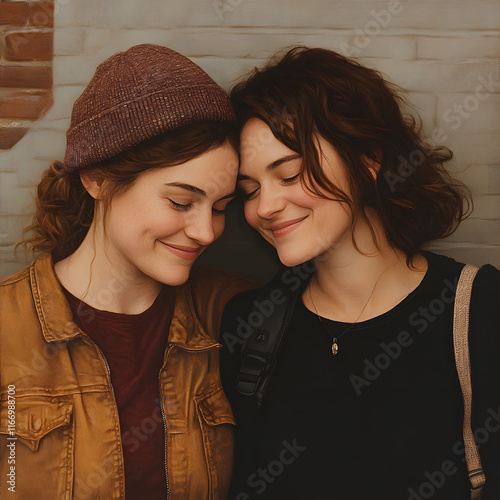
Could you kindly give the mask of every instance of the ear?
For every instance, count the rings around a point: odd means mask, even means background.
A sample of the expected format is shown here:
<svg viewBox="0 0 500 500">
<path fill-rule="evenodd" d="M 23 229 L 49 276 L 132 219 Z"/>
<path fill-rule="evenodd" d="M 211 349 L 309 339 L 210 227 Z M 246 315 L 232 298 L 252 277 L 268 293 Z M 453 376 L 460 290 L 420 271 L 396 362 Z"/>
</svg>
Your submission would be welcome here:
<svg viewBox="0 0 500 500">
<path fill-rule="evenodd" d="M 378 148 L 373 151 L 371 157 L 363 156 L 363 160 L 365 164 L 373 176 L 374 180 L 376 180 L 381 167 L 382 157 L 382 152 Z"/>
<path fill-rule="evenodd" d="M 87 192 L 96 200 L 101 199 L 101 184 L 103 183 L 97 181 L 96 179 L 85 172 L 80 172 L 80 178 L 82 183 Z"/>
</svg>

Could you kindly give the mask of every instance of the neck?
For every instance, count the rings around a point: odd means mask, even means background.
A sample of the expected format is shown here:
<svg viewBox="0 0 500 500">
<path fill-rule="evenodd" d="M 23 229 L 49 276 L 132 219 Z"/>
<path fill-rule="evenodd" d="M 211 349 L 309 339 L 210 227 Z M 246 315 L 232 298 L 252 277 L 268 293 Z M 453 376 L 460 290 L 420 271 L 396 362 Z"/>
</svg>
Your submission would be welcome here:
<svg viewBox="0 0 500 500">
<path fill-rule="evenodd" d="M 55 272 L 63 286 L 72 294 L 89 305 L 97 309 L 124 314 L 139 314 L 151 306 L 161 289 L 162 285 L 156 281 L 145 275 L 132 265 L 113 255 L 109 254 L 103 243 L 102 233 L 92 224 L 84 240 L 78 249 L 71 255 L 55 264 Z"/>
<path fill-rule="evenodd" d="M 375 218 L 370 222 L 377 238 L 378 249 L 374 242 L 368 225 L 360 223 L 355 232 L 358 250 L 351 241 L 345 241 L 316 259 L 317 271 L 303 297 L 304 304 L 313 312 L 317 311 L 319 315 L 327 318 L 350 323 L 370 319 L 390 310 L 416 288 L 425 274 L 427 263 L 423 256 L 416 256 L 410 268 L 406 264 L 406 255 L 390 246 L 379 222 Z"/>
</svg>

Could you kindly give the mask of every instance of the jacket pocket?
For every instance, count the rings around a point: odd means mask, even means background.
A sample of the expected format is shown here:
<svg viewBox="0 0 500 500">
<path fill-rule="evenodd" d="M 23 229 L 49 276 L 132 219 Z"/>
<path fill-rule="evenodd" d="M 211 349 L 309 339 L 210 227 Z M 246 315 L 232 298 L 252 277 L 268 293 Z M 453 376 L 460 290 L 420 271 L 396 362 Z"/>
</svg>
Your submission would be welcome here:
<svg viewBox="0 0 500 500">
<path fill-rule="evenodd" d="M 202 431 L 207 468 L 209 473 L 211 498 L 215 499 L 226 498 L 233 466 L 233 433 L 235 422 L 231 407 L 220 384 L 215 384 L 206 394 L 196 397 L 196 405 Z"/>
<path fill-rule="evenodd" d="M 60 397 L 30 396 L 16 396 L 14 401 L 0 401 L 0 449 L 2 449 L 0 464 L 1 477 L 5 478 L 5 474 L 10 473 L 10 479 L 14 478 L 14 489 L 19 498 L 58 499 L 72 499 L 74 442 L 73 427 L 73 408 L 71 399 Z M 8 453 L 2 452 L 8 449 Z"/>
</svg>

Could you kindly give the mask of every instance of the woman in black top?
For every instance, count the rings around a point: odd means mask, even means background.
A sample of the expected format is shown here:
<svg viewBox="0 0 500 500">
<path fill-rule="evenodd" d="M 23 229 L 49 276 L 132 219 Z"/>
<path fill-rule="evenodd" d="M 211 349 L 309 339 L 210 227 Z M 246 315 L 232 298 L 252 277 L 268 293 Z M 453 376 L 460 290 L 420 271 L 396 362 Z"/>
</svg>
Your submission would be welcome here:
<svg viewBox="0 0 500 500">
<path fill-rule="evenodd" d="M 238 420 L 232 498 L 376 500 L 471 499 L 462 433 L 464 407 L 454 358 L 452 328 L 456 285 L 463 264 L 421 249 L 427 242 L 450 235 L 467 215 L 470 199 L 466 188 L 450 178 L 442 165 L 453 156 L 447 148 L 427 143 L 416 123 L 401 111 L 401 96 L 377 72 L 328 50 L 294 48 L 233 88 L 232 97 L 242 127 L 239 187 L 243 194 L 245 218 L 277 251 L 281 262 L 289 268 L 264 302 L 255 291 L 236 296 L 226 309 L 221 330 L 223 380 Z M 476 276 L 471 300 L 470 335 L 473 399 L 472 423 L 487 480 L 482 500 L 500 499 L 500 365 L 497 360 L 500 347 L 497 309 L 500 305 L 500 271 L 485 265 Z M 284 294 L 296 289 L 301 291 L 290 318 L 261 405 L 255 405 L 255 397 L 239 394 L 236 382 L 243 339 L 283 300 Z"/>
</svg>

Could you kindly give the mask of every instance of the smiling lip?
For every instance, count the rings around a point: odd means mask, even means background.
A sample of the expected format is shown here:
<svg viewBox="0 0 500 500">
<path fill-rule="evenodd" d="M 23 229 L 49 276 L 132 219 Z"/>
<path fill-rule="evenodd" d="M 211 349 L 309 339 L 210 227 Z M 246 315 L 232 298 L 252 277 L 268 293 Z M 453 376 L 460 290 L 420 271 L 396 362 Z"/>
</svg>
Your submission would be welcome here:
<svg viewBox="0 0 500 500">
<path fill-rule="evenodd" d="M 202 247 L 191 247 L 179 245 L 168 244 L 160 241 L 164 246 L 174 254 L 180 257 L 185 260 L 195 260 L 200 253 L 201 253 Z"/>
<path fill-rule="evenodd" d="M 270 229 L 275 237 L 279 238 L 289 233 L 295 229 L 307 216 L 299 218 L 293 219 L 282 223 L 276 224 L 270 227 Z"/>
</svg>

